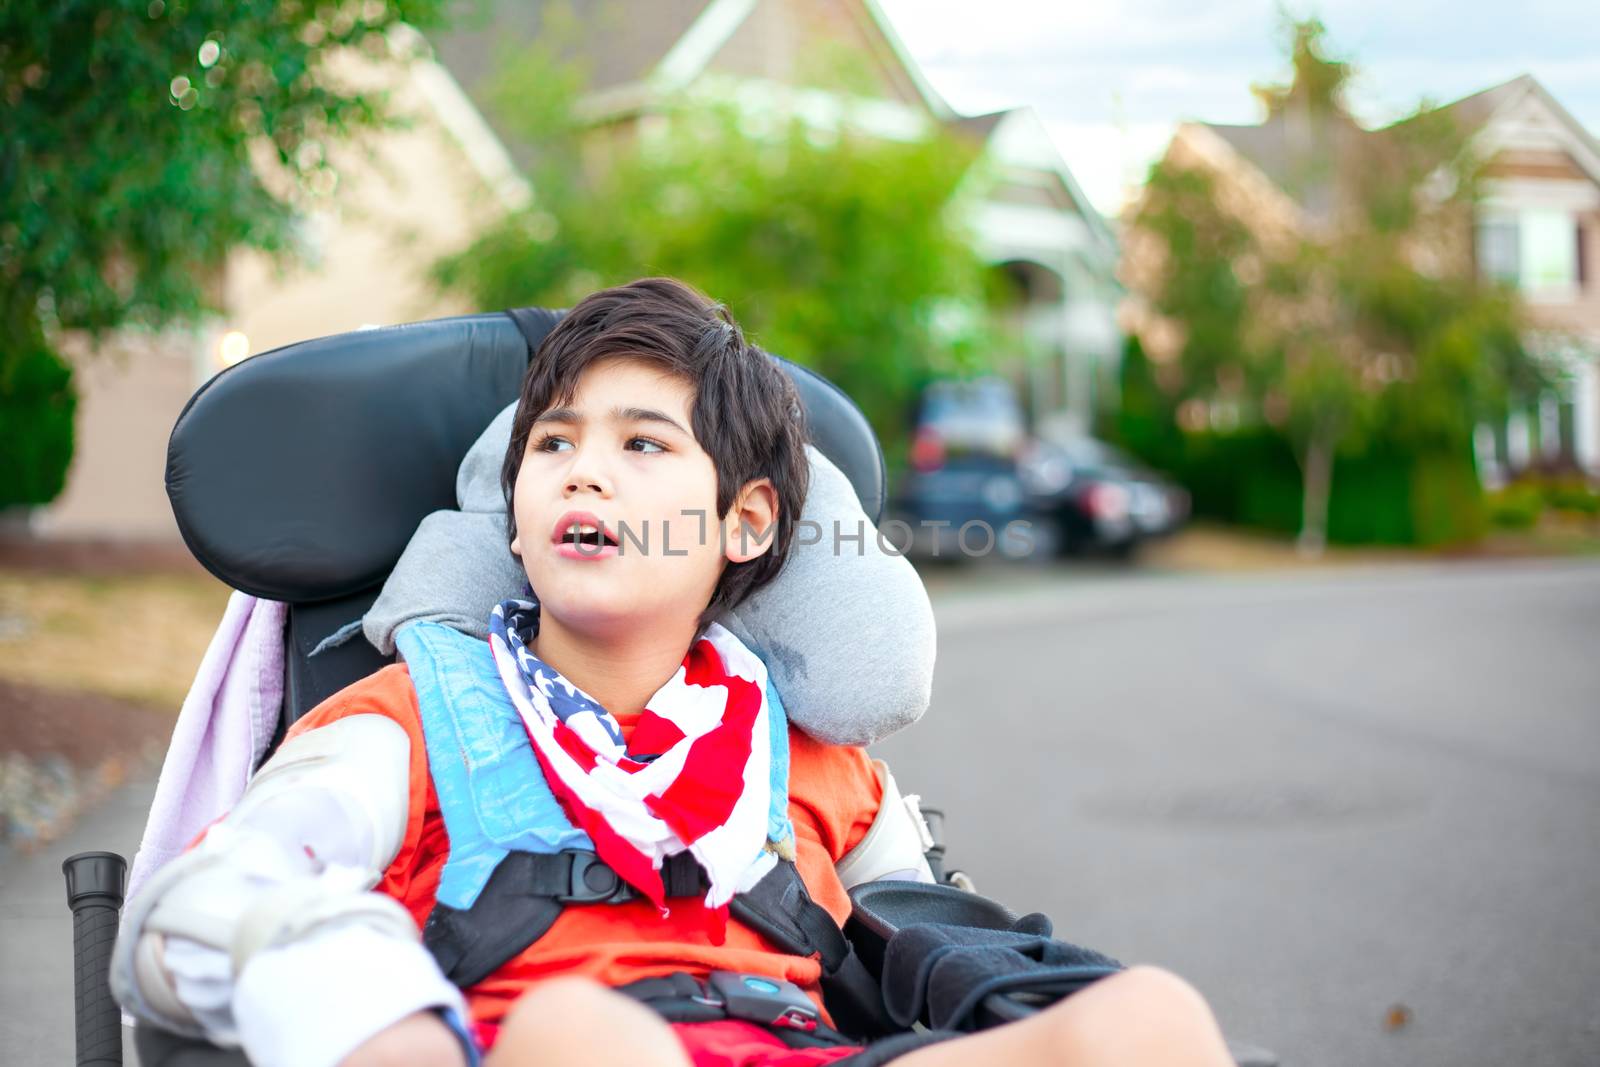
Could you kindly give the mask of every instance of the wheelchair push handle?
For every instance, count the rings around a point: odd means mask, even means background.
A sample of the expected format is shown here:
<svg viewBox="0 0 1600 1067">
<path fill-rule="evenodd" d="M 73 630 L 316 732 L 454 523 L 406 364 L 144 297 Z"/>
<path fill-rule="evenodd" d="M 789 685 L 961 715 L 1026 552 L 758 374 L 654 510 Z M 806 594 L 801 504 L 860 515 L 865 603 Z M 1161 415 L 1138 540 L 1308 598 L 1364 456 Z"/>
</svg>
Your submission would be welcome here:
<svg viewBox="0 0 1600 1067">
<path fill-rule="evenodd" d="M 76 1039 L 76 1063 L 81 1067 L 96 1065 L 119 1067 L 122 1063 L 121 1012 L 109 990 L 109 969 L 123 901 L 127 863 L 122 856 L 109 852 L 85 852 L 68 857 L 63 863 L 68 902 L 73 914 L 73 937 Z"/>
</svg>

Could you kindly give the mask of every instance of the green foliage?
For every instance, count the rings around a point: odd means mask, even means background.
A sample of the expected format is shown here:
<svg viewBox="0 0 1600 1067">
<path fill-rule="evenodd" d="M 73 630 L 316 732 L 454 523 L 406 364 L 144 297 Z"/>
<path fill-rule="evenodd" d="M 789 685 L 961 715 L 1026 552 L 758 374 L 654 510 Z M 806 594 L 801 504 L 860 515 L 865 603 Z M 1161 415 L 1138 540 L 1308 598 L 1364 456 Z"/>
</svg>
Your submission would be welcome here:
<svg viewBox="0 0 1600 1067">
<path fill-rule="evenodd" d="M 1296 108 L 1316 113 L 1333 113 L 1344 109 L 1343 89 L 1355 72 L 1350 63 L 1331 58 L 1327 53 L 1325 25 L 1317 18 L 1285 21 L 1283 29 L 1292 70 L 1291 82 L 1286 85 L 1256 85 L 1251 89 L 1272 116 Z"/>
<path fill-rule="evenodd" d="M 1379 133 L 1363 132 L 1343 110 L 1342 91 L 1352 68 L 1326 55 L 1321 25 L 1313 20 L 1291 25 L 1292 84 L 1257 90 L 1297 153 L 1278 177 L 1301 205 L 1297 216 L 1277 218 L 1221 194 L 1215 172 L 1164 161 L 1153 168 L 1133 228 L 1157 237 L 1165 253 L 1146 294 L 1157 314 L 1176 326 L 1181 343 L 1151 382 L 1157 399 L 1144 399 L 1129 432 L 1147 436 L 1153 409 L 1202 420 L 1222 409 L 1239 428 L 1230 444 L 1200 443 L 1210 431 L 1183 435 L 1183 448 L 1164 442 L 1172 470 L 1189 471 L 1198 506 L 1215 506 L 1229 518 L 1278 527 L 1292 510 L 1311 544 L 1320 544 L 1318 492 L 1326 493 L 1326 534 L 1337 540 L 1441 544 L 1474 536 L 1484 523 L 1470 457 L 1472 428 L 1538 387 L 1542 372 L 1523 345 L 1522 312 L 1512 293 L 1477 278 L 1467 253 L 1478 180 L 1469 142 L 1444 113 L 1427 107 Z M 1303 500 L 1291 509 L 1273 489 L 1251 504 L 1244 490 L 1212 493 L 1205 470 L 1218 452 L 1246 449 L 1227 461 L 1258 463 L 1267 485 L 1277 485 L 1282 463 L 1260 442 L 1281 438 L 1298 468 Z M 1312 477 L 1332 461 L 1332 491 Z"/>
<path fill-rule="evenodd" d="M 727 303 L 758 344 L 826 374 L 860 403 L 887 446 L 900 439 L 914 389 L 934 373 L 976 368 L 983 344 L 984 271 L 961 224 L 962 183 L 973 167 L 972 150 L 937 133 L 909 141 L 889 141 L 844 125 L 830 131 L 810 126 L 774 105 L 760 111 L 702 91 L 661 101 L 638 124 L 596 128 L 582 116 L 582 73 L 558 61 L 552 46 L 518 57 L 503 78 L 498 96 L 536 157 L 529 169 L 535 200 L 487 229 L 469 248 L 438 265 L 440 282 L 467 292 L 482 306 L 564 305 L 600 287 L 649 274 L 676 275 Z"/>
<path fill-rule="evenodd" d="M 363 0 L 317 6 L 300 0 L 62 0 L 53 4 L 0 4 L 0 105 L 6 117 L 0 137 L 0 287 L 6 291 L 5 336 L 0 352 L 0 382 L 30 381 L 45 363 L 39 352 L 61 328 L 98 333 L 130 323 L 154 327 L 206 310 L 217 290 L 215 274 L 228 250 L 241 245 L 282 252 L 289 245 L 297 201 L 331 190 L 337 178 L 326 162 L 331 143 L 384 121 L 382 96 L 342 85 L 328 73 L 327 58 L 343 48 L 388 57 L 388 33 L 400 23 L 434 22 L 446 0 Z M 18 447 L 18 461 L 45 464 L 20 478 L 29 503 L 44 503 L 59 489 L 60 479 L 45 468 L 62 463 L 59 436 Z M 61 409 L 53 389 L 9 393 L 7 402 L 47 406 L 7 424 L 6 437 L 56 425 Z"/>
<path fill-rule="evenodd" d="M 0 321 L 3 325 L 7 356 L 0 360 L 0 458 L 0 510 L 52 500 L 63 488 L 73 446 L 75 398 L 71 387 L 72 369 L 50 350 L 31 316 L 17 314 L 14 301 L 0 296 Z"/>
<path fill-rule="evenodd" d="M 1544 485 L 1544 499 L 1552 509 L 1590 517 L 1600 516 L 1600 492 L 1580 478 L 1549 479 Z"/>
<path fill-rule="evenodd" d="M 1543 495 L 1536 485 L 1525 483 L 1515 483 L 1489 495 L 1488 502 L 1489 520 L 1494 526 L 1507 529 L 1529 529 L 1536 525 L 1544 509 L 1545 504 Z"/>
<path fill-rule="evenodd" d="M 1537 525 L 1547 511 L 1588 519 L 1600 516 L 1600 491 L 1579 476 L 1533 476 L 1523 478 L 1489 495 L 1487 505 L 1489 521 L 1495 526 L 1508 529 L 1528 529 Z"/>
</svg>

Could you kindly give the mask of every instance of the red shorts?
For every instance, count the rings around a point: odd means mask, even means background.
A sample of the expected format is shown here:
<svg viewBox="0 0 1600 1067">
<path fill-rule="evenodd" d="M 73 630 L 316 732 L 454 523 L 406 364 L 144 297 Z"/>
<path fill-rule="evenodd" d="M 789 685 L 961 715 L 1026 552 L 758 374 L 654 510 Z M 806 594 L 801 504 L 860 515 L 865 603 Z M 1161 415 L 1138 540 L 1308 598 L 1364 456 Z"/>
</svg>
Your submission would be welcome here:
<svg viewBox="0 0 1600 1067">
<path fill-rule="evenodd" d="M 789 1047 L 773 1033 L 757 1025 L 739 1020 L 722 1020 L 710 1022 L 670 1024 L 695 1067 L 819 1067 L 837 1062 L 862 1050 L 862 1046 L 798 1049 Z M 480 1053 L 494 1046 L 500 1028 L 498 1023 L 479 1023 L 472 1025 L 473 1037 Z"/>
<path fill-rule="evenodd" d="M 696 1067 L 818 1067 L 836 1062 L 861 1051 L 861 1046 L 795 1049 L 785 1045 L 779 1037 L 760 1026 L 740 1020 L 723 1020 L 710 1022 L 670 1024 Z"/>
</svg>

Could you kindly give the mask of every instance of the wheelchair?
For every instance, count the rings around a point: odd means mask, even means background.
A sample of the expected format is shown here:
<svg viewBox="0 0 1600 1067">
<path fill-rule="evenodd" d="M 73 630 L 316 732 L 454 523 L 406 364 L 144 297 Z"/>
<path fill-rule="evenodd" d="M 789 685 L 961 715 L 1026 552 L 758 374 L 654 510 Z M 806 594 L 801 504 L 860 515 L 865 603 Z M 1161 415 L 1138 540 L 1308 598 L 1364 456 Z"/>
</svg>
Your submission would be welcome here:
<svg viewBox="0 0 1600 1067">
<path fill-rule="evenodd" d="M 222 582 L 247 594 L 286 603 L 284 699 L 272 748 L 292 723 L 326 698 L 390 662 L 363 640 L 314 649 L 369 609 L 422 518 L 455 507 L 456 469 L 483 429 L 517 394 L 531 355 L 562 312 L 528 307 L 354 332 L 290 345 L 229 367 L 201 387 L 182 412 L 171 436 L 165 481 L 180 532 L 195 557 Z M 1048 918 L 1023 916 L 977 894 L 961 873 L 946 871 L 938 833 L 927 855 L 937 883 L 877 882 L 851 890 L 853 913 L 843 932 L 851 952 L 880 984 L 898 932 L 931 924 L 981 942 L 986 935 L 1029 945 L 1013 974 L 991 977 L 953 1020 L 913 997 L 891 996 L 849 1017 L 870 1019 L 850 1036 L 894 1045 L 896 1033 L 952 1026 L 973 1030 L 1018 1019 L 1108 973 L 1105 958 L 1037 951 L 1052 943 Z M 78 1063 L 121 1064 L 121 1016 L 106 983 L 122 898 L 125 862 L 113 853 L 95 852 L 71 857 L 64 865 L 74 930 Z M 886 477 L 881 447 L 858 406 L 831 382 L 810 370 L 774 356 L 794 383 L 806 410 L 812 441 L 850 480 L 866 514 L 878 523 L 885 503 Z M 143 1067 L 248 1067 L 245 1055 L 139 1023 L 133 1037 Z M 1233 1048 L 1241 1067 L 1269 1067 L 1277 1062 L 1269 1053 Z"/>
</svg>

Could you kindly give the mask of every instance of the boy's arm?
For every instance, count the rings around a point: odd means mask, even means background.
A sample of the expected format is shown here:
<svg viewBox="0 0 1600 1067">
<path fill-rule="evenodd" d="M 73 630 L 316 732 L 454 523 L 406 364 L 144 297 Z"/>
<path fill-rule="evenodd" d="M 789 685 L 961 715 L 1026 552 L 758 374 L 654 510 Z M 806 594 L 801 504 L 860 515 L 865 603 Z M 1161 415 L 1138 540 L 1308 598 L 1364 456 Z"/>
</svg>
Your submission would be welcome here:
<svg viewBox="0 0 1600 1067">
<path fill-rule="evenodd" d="M 790 813 L 794 823 L 800 871 L 813 895 L 842 925 L 851 908 L 844 891 L 865 882 L 889 878 L 933 882 L 924 854 L 929 839 L 913 796 L 903 798 L 885 762 L 873 759 L 860 747 L 826 745 L 791 729 Z"/>
<path fill-rule="evenodd" d="M 884 761 L 875 759 L 871 763 L 883 793 L 872 822 L 864 837 L 834 865 L 845 890 L 872 881 L 884 880 L 935 881 L 925 855 L 934 842 L 920 811 L 918 795 L 902 795 L 888 766 Z"/>
<path fill-rule="evenodd" d="M 418 941 L 417 925 L 397 901 L 370 890 L 397 855 L 412 823 L 413 738 L 394 717 L 369 713 L 345 715 L 291 736 L 252 781 L 240 803 L 189 851 L 158 873 L 126 910 L 112 968 L 113 988 L 126 1009 L 159 1025 L 230 1046 L 242 1044 L 257 1065 L 330 1065 L 400 1018 L 430 1007 L 462 1011 L 462 1000 Z"/>
</svg>

